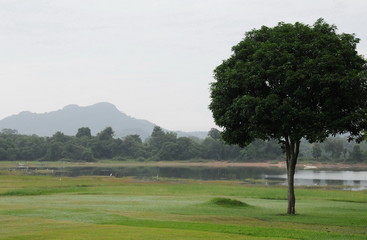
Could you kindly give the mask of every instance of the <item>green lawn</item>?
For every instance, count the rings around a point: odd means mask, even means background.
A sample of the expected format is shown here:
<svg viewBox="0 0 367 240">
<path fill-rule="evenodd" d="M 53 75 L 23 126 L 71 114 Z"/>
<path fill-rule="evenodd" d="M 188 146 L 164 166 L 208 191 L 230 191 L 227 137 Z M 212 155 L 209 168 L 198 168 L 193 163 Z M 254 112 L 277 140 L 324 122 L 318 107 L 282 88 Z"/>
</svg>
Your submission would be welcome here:
<svg viewBox="0 0 367 240">
<path fill-rule="evenodd" d="M 139 181 L 127 178 L 101 177 L 86 177 L 68 178 L 64 177 L 8 175 L 3 173 L 0 177 L 0 239 L 132 239 L 176 239 L 310 239 L 367 239 L 367 191 L 355 192 L 350 191 L 297 188 L 297 216 L 286 216 L 286 187 L 265 187 L 243 185 L 239 182 L 171 180 L 151 181 Z"/>
</svg>

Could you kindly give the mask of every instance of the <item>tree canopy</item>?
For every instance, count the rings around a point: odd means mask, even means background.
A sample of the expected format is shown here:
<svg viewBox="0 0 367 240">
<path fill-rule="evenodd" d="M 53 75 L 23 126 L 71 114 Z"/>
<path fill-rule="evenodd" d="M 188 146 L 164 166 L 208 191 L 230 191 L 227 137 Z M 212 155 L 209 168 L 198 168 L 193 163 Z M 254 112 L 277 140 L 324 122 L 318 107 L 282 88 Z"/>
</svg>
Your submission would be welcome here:
<svg viewBox="0 0 367 240">
<path fill-rule="evenodd" d="M 366 60 L 356 52 L 356 44 L 360 41 L 352 34 L 338 34 L 336 26 L 327 24 L 323 19 L 319 19 L 311 26 L 300 23 L 291 24 L 281 23 L 272 28 L 264 26 L 246 33 L 244 39 L 232 48 L 233 54 L 214 70 L 214 77 L 216 81 L 211 84 L 211 101 L 210 108 L 217 125 L 223 128 L 223 139 L 229 143 L 245 146 L 257 139 L 276 139 L 281 143 L 286 155 L 289 188 L 288 197 L 288 213 L 295 214 L 295 201 L 293 189 L 294 172 L 298 157 L 301 139 L 304 138 L 311 142 L 319 142 L 324 140 L 330 135 L 350 133 L 349 139 L 363 140 L 367 124 L 367 75 Z"/>
<path fill-rule="evenodd" d="M 82 127 L 80 128 L 79 128 L 77 133 L 76 136 L 77 137 L 85 137 L 89 138 L 93 135 L 91 135 L 91 131 L 89 127 Z"/>
</svg>

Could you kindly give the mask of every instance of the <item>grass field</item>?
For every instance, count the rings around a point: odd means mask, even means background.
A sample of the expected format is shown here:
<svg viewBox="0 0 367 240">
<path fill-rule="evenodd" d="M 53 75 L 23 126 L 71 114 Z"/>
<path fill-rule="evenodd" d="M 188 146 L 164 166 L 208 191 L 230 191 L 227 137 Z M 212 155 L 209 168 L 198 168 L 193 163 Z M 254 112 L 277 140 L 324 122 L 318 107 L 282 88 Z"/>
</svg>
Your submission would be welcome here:
<svg viewBox="0 0 367 240">
<path fill-rule="evenodd" d="M 286 216 L 286 187 L 249 186 L 239 182 L 217 181 L 194 181 L 165 179 L 158 181 L 140 181 L 129 178 L 99 177 L 62 178 L 47 176 L 33 176 L 11 175 L 2 172 L 0 176 L 0 239 L 130 239 L 169 240 L 192 239 L 360 239 L 367 239 L 367 191 L 356 192 L 336 190 L 297 188 L 297 216 Z"/>
</svg>

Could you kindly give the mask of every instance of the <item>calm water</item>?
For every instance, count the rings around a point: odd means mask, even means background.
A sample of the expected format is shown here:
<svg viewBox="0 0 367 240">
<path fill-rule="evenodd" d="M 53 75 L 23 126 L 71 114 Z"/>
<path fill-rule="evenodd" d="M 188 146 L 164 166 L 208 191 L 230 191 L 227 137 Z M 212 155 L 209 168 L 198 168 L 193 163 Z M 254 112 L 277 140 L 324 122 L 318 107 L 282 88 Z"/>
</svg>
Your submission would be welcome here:
<svg viewBox="0 0 367 240">
<path fill-rule="evenodd" d="M 247 183 L 252 183 L 270 185 L 286 185 L 286 173 L 285 169 L 275 168 L 243 167 L 227 167 L 223 168 L 205 167 L 143 167 L 115 167 L 111 168 L 101 167 L 74 167 L 39 169 L 20 169 L 28 174 L 35 174 L 39 175 L 44 174 L 59 176 L 68 176 L 72 177 L 89 175 L 119 177 L 134 177 L 140 179 L 150 179 L 169 178 L 207 180 L 238 180 Z M 347 189 L 356 190 L 367 190 L 367 171 L 321 170 L 311 169 L 309 170 L 300 170 L 296 171 L 295 180 L 295 185 L 302 186 L 343 186 Z"/>
<path fill-rule="evenodd" d="M 297 170 L 295 176 L 295 185 L 302 186 L 344 186 L 348 189 L 355 190 L 367 190 L 367 171 L 353 171 L 331 170 Z M 287 176 L 286 174 L 278 174 L 274 175 L 266 175 L 266 179 L 284 179 L 284 185 L 286 180 Z"/>
</svg>

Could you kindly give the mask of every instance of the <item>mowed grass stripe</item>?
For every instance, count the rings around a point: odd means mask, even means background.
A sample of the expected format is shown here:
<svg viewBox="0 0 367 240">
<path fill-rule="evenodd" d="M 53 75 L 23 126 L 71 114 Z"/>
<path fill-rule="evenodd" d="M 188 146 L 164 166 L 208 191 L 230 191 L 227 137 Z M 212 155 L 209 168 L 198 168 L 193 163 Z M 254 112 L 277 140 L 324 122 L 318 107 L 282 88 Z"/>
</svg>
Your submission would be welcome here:
<svg viewBox="0 0 367 240">
<path fill-rule="evenodd" d="M 288 238 L 266 238 L 246 236 L 235 234 L 220 233 L 214 232 L 199 231 L 183 229 L 162 229 L 146 227 L 126 226 L 119 225 L 78 223 L 65 221 L 57 221 L 48 219 L 24 217 L 6 216 L 0 216 L 0 239 L 9 240 L 50 240 L 54 239 L 63 240 L 91 240 L 95 239 L 106 240 L 124 239 L 133 240 L 169 240 L 173 239 L 178 240 L 188 240 L 186 239 L 197 240 L 217 239 L 226 240 L 238 240 L 242 239 L 249 240 L 285 240 Z M 14 228 L 15 225 L 19 227 Z"/>
<path fill-rule="evenodd" d="M 40 219 L 44 219 L 64 221 L 80 223 L 90 223 L 100 225 L 118 225 L 151 228 L 173 229 L 211 232 L 242 235 L 245 236 L 264 237 L 270 238 L 272 237 L 298 239 L 326 239 L 330 238 L 335 239 L 365 239 L 366 236 L 357 234 L 343 234 L 301 229 L 292 229 L 292 224 L 287 228 L 283 226 L 281 227 L 262 227 L 254 226 L 223 224 L 204 223 L 155 220 L 137 219 L 104 212 L 99 212 L 88 209 L 66 209 L 62 210 L 56 209 L 21 209 L 23 210 L 3 212 L 2 210 L 1 214 L 23 217 L 28 217 Z"/>
</svg>

